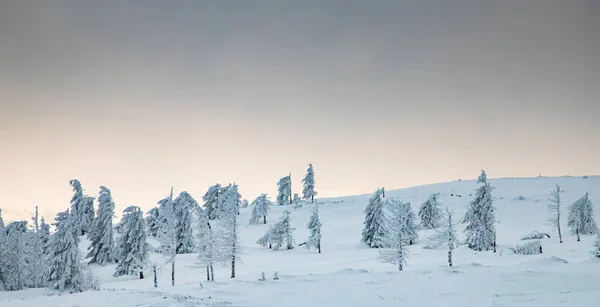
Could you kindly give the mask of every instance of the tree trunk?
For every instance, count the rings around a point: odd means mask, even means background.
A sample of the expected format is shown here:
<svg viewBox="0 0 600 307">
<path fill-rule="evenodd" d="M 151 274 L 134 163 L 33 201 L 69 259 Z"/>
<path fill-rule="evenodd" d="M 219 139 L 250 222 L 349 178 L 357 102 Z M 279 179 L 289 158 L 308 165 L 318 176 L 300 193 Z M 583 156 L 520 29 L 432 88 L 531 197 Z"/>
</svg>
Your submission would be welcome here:
<svg viewBox="0 0 600 307">
<path fill-rule="evenodd" d="M 318 249 L 318 253 L 321 254 L 321 247 L 320 240 L 317 245 Z"/>
<path fill-rule="evenodd" d="M 208 266 L 206 267 L 207 281 L 210 281 L 210 266 Z"/>
<path fill-rule="evenodd" d="M 153 269 L 153 273 L 154 283 L 154 287 L 156 288 L 158 287 L 157 278 L 157 274 L 156 267 L 154 264 Z"/>
<path fill-rule="evenodd" d="M 452 266 L 452 251 L 453 250 L 449 249 L 448 254 L 448 263 L 451 268 Z"/>
<path fill-rule="evenodd" d="M 140 271 L 139 274 L 139 279 L 144 279 L 144 276 L 143 271 Z"/>
<path fill-rule="evenodd" d="M 577 238 L 577 242 L 580 242 L 580 238 L 579 229 L 577 229 L 576 232 Z"/>
<path fill-rule="evenodd" d="M 314 203 L 314 195 L 311 195 L 311 202 Z"/>
<path fill-rule="evenodd" d="M 266 224 L 267 220 L 266 219 L 266 215 L 263 215 L 263 223 Z"/>
<path fill-rule="evenodd" d="M 215 282 L 214 281 L 214 269 L 212 264 L 210 265 L 211 277 L 211 281 Z"/>
<path fill-rule="evenodd" d="M 172 269 L 171 276 L 172 286 L 176 285 L 175 284 L 175 259 L 173 259 L 171 269 Z"/>
<path fill-rule="evenodd" d="M 558 231 L 559 239 L 559 243 L 563 243 L 561 231 L 560 225 L 560 221 L 558 224 Z"/>
</svg>

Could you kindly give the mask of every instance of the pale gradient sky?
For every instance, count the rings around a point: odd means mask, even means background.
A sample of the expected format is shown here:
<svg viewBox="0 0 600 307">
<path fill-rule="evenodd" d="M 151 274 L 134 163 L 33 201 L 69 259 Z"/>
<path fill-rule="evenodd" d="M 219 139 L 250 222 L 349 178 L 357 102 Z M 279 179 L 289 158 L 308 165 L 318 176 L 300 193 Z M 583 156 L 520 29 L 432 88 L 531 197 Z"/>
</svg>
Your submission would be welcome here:
<svg viewBox="0 0 600 307">
<path fill-rule="evenodd" d="M 594 0 L 400 1 L 158 1 L 106 1 L 0 0 L 0 205 L 7 219 L 26 217 L 36 203 L 48 220 L 68 206 L 72 193 L 67 181 L 78 177 L 89 194 L 96 196 L 100 184 L 111 188 L 119 211 L 132 204 L 147 210 L 168 193 L 170 186 L 190 192 L 199 202 L 209 184 L 236 182 L 249 201 L 261 193 L 269 193 L 274 200 L 277 180 L 292 171 L 294 192 L 300 192 L 300 182 L 308 163 L 314 163 L 318 190 L 323 197 L 372 192 L 381 185 L 389 189 L 475 177 L 483 167 L 491 177 L 600 174 L 600 37 L 599 2 Z"/>
</svg>

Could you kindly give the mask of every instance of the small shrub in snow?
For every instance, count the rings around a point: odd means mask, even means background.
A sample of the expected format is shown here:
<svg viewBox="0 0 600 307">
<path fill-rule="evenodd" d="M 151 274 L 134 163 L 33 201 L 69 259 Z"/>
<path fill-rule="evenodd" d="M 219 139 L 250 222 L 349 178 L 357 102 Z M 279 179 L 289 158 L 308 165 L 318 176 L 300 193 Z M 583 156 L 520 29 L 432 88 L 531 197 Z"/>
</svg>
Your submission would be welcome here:
<svg viewBox="0 0 600 307">
<path fill-rule="evenodd" d="M 521 236 L 521 240 L 536 240 L 550 238 L 550 235 L 536 231 L 534 231 L 530 233 L 522 237 Z"/>
<path fill-rule="evenodd" d="M 264 271 L 262 272 L 261 273 L 261 278 L 258 279 L 258 281 L 264 281 L 262 282 L 266 281 L 266 279 Z"/>
<path fill-rule="evenodd" d="M 516 248 L 511 248 L 512 251 L 517 254 L 528 255 L 536 254 L 540 254 L 542 253 L 542 249 L 541 242 L 539 241 L 532 241 L 521 245 L 514 247 Z"/>
<path fill-rule="evenodd" d="M 519 196 L 514 199 L 517 201 L 521 201 L 525 200 L 525 197 L 521 196 Z"/>
<path fill-rule="evenodd" d="M 273 280 L 279 280 L 278 270 L 277 272 L 276 270 L 273 274 Z"/>
</svg>

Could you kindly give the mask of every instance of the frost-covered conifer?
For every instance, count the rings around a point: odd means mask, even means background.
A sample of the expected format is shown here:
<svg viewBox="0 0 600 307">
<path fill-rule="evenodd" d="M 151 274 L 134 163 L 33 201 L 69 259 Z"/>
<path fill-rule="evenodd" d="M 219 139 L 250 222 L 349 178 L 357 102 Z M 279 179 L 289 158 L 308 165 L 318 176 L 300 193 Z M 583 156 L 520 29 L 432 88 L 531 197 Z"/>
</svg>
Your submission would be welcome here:
<svg viewBox="0 0 600 307">
<path fill-rule="evenodd" d="M 249 205 L 249 203 L 247 199 L 243 199 L 241 207 L 243 208 L 247 208 Z"/>
<path fill-rule="evenodd" d="M 277 201 L 277 205 L 281 206 L 282 205 L 291 204 L 292 202 L 291 178 L 291 173 L 290 175 L 282 178 L 277 182 L 278 188 L 278 193 L 276 201 Z"/>
<path fill-rule="evenodd" d="M 550 202 L 548 206 L 548 210 L 551 216 L 548 218 L 548 222 L 551 226 L 557 230 L 559 237 L 559 242 L 563 244 L 562 237 L 561 226 L 560 222 L 561 218 L 561 202 L 560 195 L 561 191 L 559 185 L 556 185 L 556 189 L 551 191 L 548 199 Z"/>
<path fill-rule="evenodd" d="M 491 188 L 487 180 L 485 171 L 482 172 L 477 182 L 483 185 L 477 189 L 475 198 L 469 205 L 466 213 L 463 219 L 467 224 L 465 231 L 467 237 L 466 242 L 471 249 L 481 251 L 495 249 L 496 243 L 495 216 L 495 210 L 492 203 Z"/>
<path fill-rule="evenodd" d="M 403 229 L 404 233 L 404 237 L 407 241 L 410 246 L 418 239 L 418 235 L 417 228 L 415 222 L 415 216 L 412 210 L 411 204 L 408 202 L 400 202 L 400 206 L 404 213 L 403 213 L 405 218 L 404 220 Z"/>
<path fill-rule="evenodd" d="M 5 228 L 5 226 L 2 216 L 2 210 L 0 207 L 0 229 L 3 228 Z"/>
<path fill-rule="evenodd" d="M 236 270 L 236 263 L 239 262 L 242 254 L 242 249 L 239 236 L 238 223 L 239 206 L 241 201 L 241 196 L 238 191 L 238 186 L 234 184 L 228 187 L 220 196 L 220 202 L 217 217 L 218 215 L 219 220 L 217 224 L 218 226 L 216 233 L 216 238 L 218 242 L 220 262 L 231 268 L 231 278 L 235 278 Z"/>
<path fill-rule="evenodd" d="M 273 231 L 274 225 L 271 225 L 268 231 L 260 238 L 256 241 L 256 243 L 264 247 L 269 246 L 270 250 L 272 247 L 271 234 Z"/>
<path fill-rule="evenodd" d="M 216 254 L 215 256 L 216 248 L 211 223 L 203 209 L 199 208 L 195 211 L 197 215 L 196 222 L 196 229 L 198 233 L 197 241 L 196 245 L 198 253 L 198 260 L 199 264 L 206 266 L 207 281 L 214 281 L 214 271 L 213 267 L 215 262 Z"/>
<path fill-rule="evenodd" d="M 408 220 L 407 212 L 402 202 L 392 199 L 387 199 L 386 203 L 389 215 L 386 219 L 386 221 L 383 233 L 380 239 L 381 244 L 383 248 L 378 251 L 378 256 L 379 260 L 385 263 L 395 264 L 398 265 L 398 270 L 402 271 L 408 256 L 406 245 L 407 247 L 409 239 L 406 236 L 406 227 Z"/>
<path fill-rule="evenodd" d="M 447 218 L 445 222 L 443 227 L 437 229 L 434 235 L 428 238 L 428 242 L 425 248 L 436 249 L 443 247 L 448 250 L 448 265 L 451 266 L 453 265 L 453 250 L 458 247 L 459 243 L 457 238 L 455 226 L 452 221 L 452 211 L 446 210 L 447 214 Z"/>
<path fill-rule="evenodd" d="M 600 258 L 600 233 L 598 234 L 593 246 L 592 255 L 596 258 Z"/>
<path fill-rule="evenodd" d="M 163 255 L 166 256 L 171 264 L 171 278 L 172 286 L 175 286 L 175 270 L 177 238 L 175 229 L 176 227 L 176 217 L 173 199 L 173 189 L 171 188 L 170 196 L 158 202 L 159 208 L 160 224 L 158 234 L 158 238 L 161 244 L 160 250 Z"/>
<path fill-rule="evenodd" d="M 291 227 L 291 221 L 290 212 L 287 210 L 285 210 L 281 218 L 273 227 L 270 231 L 269 240 L 273 250 L 277 250 L 282 247 L 285 241 L 286 245 L 286 249 L 290 250 L 294 248 L 293 231 L 296 229 Z"/>
<path fill-rule="evenodd" d="M 90 280 L 91 276 L 87 270 L 85 270 L 81 263 L 82 256 L 78 247 L 79 240 L 75 233 L 77 233 L 75 216 L 66 211 L 57 214 L 57 229 L 51 239 L 47 264 L 48 266 L 44 274 L 45 280 L 50 283 L 53 288 L 61 291 L 68 290 L 76 292 L 81 292 L 89 289 L 92 285 Z"/>
<path fill-rule="evenodd" d="M 152 236 L 153 237 L 157 237 L 160 225 L 160 212 L 158 208 L 154 207 L 147 212 L 146 222 L 148 229 L 148 235 Z"/>
<path fill-rule="evenodd" d="M 92 225 L 94 218 L 94 209 L 93 204 L 94 198 L 88 196 L 84 196 L 83 191 L 81 184 L 78 180 L 75 179 L 70 181 L 74 194 L 71 200 L 71 215 L 75 216 L 74 224 L 74 228 L 78 235 L 83 235 L 87 233 Z"/>
<path fill-rule="evenodd" d="M 319 194 L 315 191 L 315 187 L 314 172 L 312 164 L 309 164 L 306 175 L 302 181 L 303 185 L 303 199 L 307 200 L 311 199 L 311 202 L 314 202 L 314 197 L 318 195 Z"/>
<path fill-rule="evenodd" d="M 175 226 L 175 234 L 177 242 L 176 253 L 183 254 L 192 253 L 194 248 L 194 242 L 192 230 L 192 213 L 199 205 L 190 194 L 184 191 L 174 200 Z"/>
<path fill-rule="evenodd" d="M 136 206 L 130 206 L 123 211 L 123 235 L 118 239 L 119 253 L 117 256 L 118 264 L 113 275 L 116 277 L 124 275 L 133 275 L 139 272 L 140 279 L 143 278 L 142 270 L 148 259 L 149 246 L 146 242 L 146 227 L 142 211 Z"/>
<path fill-rule="evenodd" d="M 442 213 L 439 207 L 440 205 L 437 199 L 439 193 L 434 194 L 430 195 L 429 199 L 421 205 L 418 214 L 421 220 L 421 224 L 424 228 L 429 229 L 437 228 L 442 217 Z"/>
<path fill-rule="evenodd" d="M 48 255 L 50 240 L 50 227 L 51 226 L 46 223 L 44 218 L 42 216 L 40 227 L 40 242 L 42 245 L 42 251 L 44 256 Z"/>
<path fill-rule="evenodd" d="M 322 225 L 320 221 L 318 207 L 318 202 L 315 202 L 315 205 L 312 210 L 312 214 L 309 220 L 308 226 L 309 230 L 309 237 L 307 241 L 308 248 L 312 247 L 317 249 L 319 254 L 321 251 L 321 227 Z"/>
<path fill-rule="evenodd" d="M 94 223 L 93 231 L 89 232 L 91 243 L 88 248 L 90 251 L 86 257 L 86 258 L 90 258 L 89 264 L 96 263 L 102 266 L 114 262 L 115 258 L 115 251 L 113 229 L 113 218 L 115 205 L 109 189 L 101 185 L 98 198 L 99 204 L 98 215 Z"/>
<path fill-rule="evenodd" d="M 580 235 L 587 235 L 594 234 L 598 233 L 598 228 L 594 218 L 593 205 L 589 199 L 587 192 L 586 194 L 571 205 L 569 209 L 568 222 L 568 227 L 570 227 L 573 233 L 577 235 L 577 241 L 580 241 Z"/>
<path fill-rule="evenodd" d="M 270 200 L 266 194 L 262 194 L 253 201 L 251 205 L 252 209 L 250 221 L 251 224 L 256 224 L 260 223 L 261 218 L 265 225 L 267 221 L 268 210 L 269 211 L 272 204 Z"/>
<path fill-rule="evenodd" d="M 378 189 L 370 200 L 364 212 L 365 213 L 364 228 L 362 232 L 362 242 L 373 248 L 383 247 L 380 241 L 383 231 L 385 215 L 383 210 L 384 204 L 382 197 L 383 189 Z"/>
<path fill-rule="evenodd" d="M 208 218 L 212 220 L 217 218 L 216 213 L 217 208 L 219 203 L 219 196 L 223 191 L 223 187 L 219 184 L 214 185 L 209 187 L 206 193 L 203 197 L 204 205 L 204 209 Z"/>
</svg>

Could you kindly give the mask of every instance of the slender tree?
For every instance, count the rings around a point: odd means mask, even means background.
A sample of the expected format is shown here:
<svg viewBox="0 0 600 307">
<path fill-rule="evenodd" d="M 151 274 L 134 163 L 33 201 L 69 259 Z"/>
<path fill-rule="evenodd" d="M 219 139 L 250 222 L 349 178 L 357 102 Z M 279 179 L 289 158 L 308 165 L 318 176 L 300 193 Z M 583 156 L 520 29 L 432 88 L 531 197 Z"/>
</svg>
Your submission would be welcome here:
<svg viewBox="0 0 600 307">
<path fill-rule="evenodd" d="M 260 223 L 261 218 L 265 225 L 267 221 L 267 216 L 269 211 L 272 204 L 270 200 L 266 194 L 262 194 L 253 201 L 251 205 L 252 209 L 250 221 L 250 224 L 256 224 Z"/>
<path fill-rule="evenodd" d="M 124 275 L 130 275 L 139 274 L 140 279 L 144 278 L 142 270 L 148 259 L 149 255 L 149 247 L 146 241 L 146 226 L 142 211 L 136 206 L 130 206 L 123 211 L 123 235 L 119 238 L 118 243 L 119 247 L 118 264 L 113 275 L 116 277 Z"/>
<path fill-rule="evenodd" d="M 3 228 L 5 228 L 5 226 L 2 216 L 2 210 L 0 207 L 0 229 Z"/>
<path fill-rule="evenodd" d="M 315 190 L 315 187 L 314 172 L 312 164 L 309 164 L 306 175 L 302 181 L 303 185 L 303 199 L 307 200 L 311 199 L 311 202 L 314 202 L 314 197 L 318 194 Z"/>
<path fill-rule="evenodd" d="M 238 186 L 234 184 L 228 187 L 220 197 L 219 211 L 217 215 L 219 219 L 217 235 L 218 244 L 219 248 L 220 262 L 231 268 L 231 278 L 235 278 L 236 274 L 236 263 L 241 260 L 242 250 L 239 234 L 238 223 L 238 216 L 241 200 L 241 196 L 238 192 Z"/>
<path fill-rule="evenodd" d="M 158 202 L 160 213 L 160 224 L 158 236 L 161 243 L 161 250 L 162 254 L 168 257 L 167 263 L 171 263 L 171 283 L 173 287 L 175 284 L 175 271 L 177 238 L 175 229 L 176 225 L 176 216 L 173 201 L 173 188 L 171 188 L 170 196 Z"/>
<path fill-rule="evenodd" d="M 561 200 L 560 196 L 561 190 L 559 185 L 556 185 L 556 189 L 551 191 L 548 199 L 550 203 L 549 202 L 548 208 L 550 215 L 548 222 L 551 226 L 557 230 L 559 237 L 559 242 L 563 244 L 562 236 L 560 220 L 561 220 Z"/>
<path fill-rule="evenodd" d="M 400 207 L 404 212 L 403 228 L 404 233 L 403 237 L 407 240 L 409 245 L 412 245 L 418 239 L 418 235 L 417 228 L 415 222 L 415 216 L 412 209 L 410 202 L 400 202 Z"/>
<path fill-rule="evenodd" d="M 42 216 L 41 220 L 40 229 L 40 242 L 42 245 L 42 249 L 44 257 L 45 259 L 48 255 L 50 242 L 50 227 L 51 226 L 46 223 L 44 218 Z"/>
<path fill-rule="evenodd" d="M 452 221 L 452 216 L 453 214 L 450 210 L 446 209 L 447 217 L 445 224 L 442 228 L 437 229 L 433 236 L 428 239 L 428 243 L 426 246 L 429 248 L 436 249 L 444 247 L 448 250 L 448 265 L 451 266 L 453 265 L 453 253 L 454 249 L 458 247 L 459 243 L 456 233 L 456 228 Z"/>
<path fill-rule="evenodd" d="M 215 254 L 216 250 L 215 242 L 211 225 L 211 222 L 206 215 L 205 211 L 201 208 L 197 208 L 196 213 L 197 216 L 196 221 L 196 227 L 198 234 L 197 246 L 198 254 L 198 262 L 202 265 L 206 266 L 207 281 L 214 281 L 214 270 L 213 268 L 216 256 Z"/>
<path fill-rule="evenodd" d="M 379 260 L 385 263 L 395 264 L 398 265 L 398 270 L 402 272 L 408 256 L 406 246 L 408 243 L 408 238 L 406 238 L 406 233 L 405 226 L 407 223 L 408 216 L 402 202 L 392 199 L 386 199 L 386 206 L 389 212 L 382 237 L 381 238 L 381 244 L 383 248 L 379 250 L 378 254 Z"/>
<path fill-rule="evenodd" d="M 318 206 L 318 200 L 312 210 L 312 214 L 309 221 L 308 225 L 309 233 L 310 233 L 307 242 L 308 248 L 312 247 L 317 249 L 319 254 L 321 253 L 321 228 L 322 224 L 321 224 L 319 215 Z"/>
<path fill-rule="evenodd" d="M 377 248 L 382 247 L 381 238 L 384 232 L 385 215 L 383 210 L 384 204 L 382 197 L 383 189 L 378 189 L 370 200 L 364 212 L 365 213 L 364 228 L 362 232 L 362 242 L 373 248 Z"/>
<path fill-rule="evenodd" d="M 113 220 L 115 205 L 109 189 L 101 185 L 98 199 L 99 203 L 98 216 L 95 220 L 93 230 L 89 233 L 91 241 L 91 243 L 88 249 L 90 250 L 86 257 L 90 259 L 88 264 L 96 263 L 103 266 L 107 264 L 114 263 L 115 259 L 115 247 L 113 229 Z"/>
</svg>

